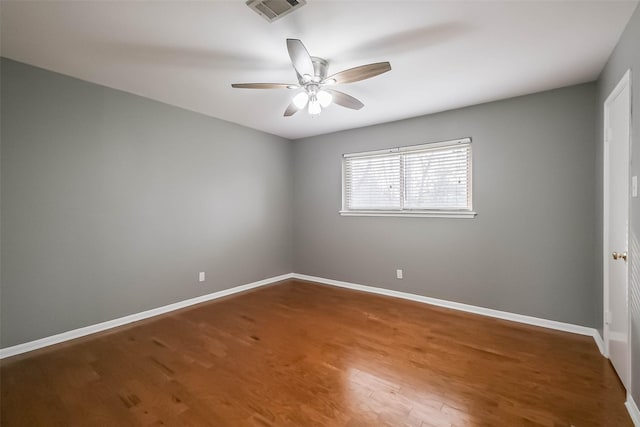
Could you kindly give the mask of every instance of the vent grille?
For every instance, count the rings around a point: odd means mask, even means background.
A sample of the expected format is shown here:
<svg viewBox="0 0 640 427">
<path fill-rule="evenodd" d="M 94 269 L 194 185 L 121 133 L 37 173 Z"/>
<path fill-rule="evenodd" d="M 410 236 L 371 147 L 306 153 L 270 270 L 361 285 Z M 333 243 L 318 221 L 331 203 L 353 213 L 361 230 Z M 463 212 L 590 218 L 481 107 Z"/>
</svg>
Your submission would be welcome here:
<svg viewBox="0 0 640 427">
<path fill-rule="evenodd" d="M 249 7 L 267 20 L 267 21 L 272 22 L 301 7 L 306 4 L 306 0 L 248 0 L 246 3 Z"/>
</svg>

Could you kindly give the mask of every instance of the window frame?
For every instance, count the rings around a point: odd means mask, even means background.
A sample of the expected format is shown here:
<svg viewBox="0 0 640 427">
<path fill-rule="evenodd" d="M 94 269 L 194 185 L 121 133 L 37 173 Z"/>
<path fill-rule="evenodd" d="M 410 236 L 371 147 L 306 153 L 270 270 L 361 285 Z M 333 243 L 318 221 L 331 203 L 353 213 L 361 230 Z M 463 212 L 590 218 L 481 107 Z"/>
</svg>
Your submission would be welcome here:
<svg viewBox="0 0 640 427">
<path fill-rule="evenodd" d="M 454 218 L 473 218 L 478 214 L 473 209 L 473 154 L 472 139 L 469 137 L 458 139 L 385 149 L 362 152 L 346 153 L 342 155 L 342 204 L 339 213 L 342 216 L 379 216 L 402 217 L 431 217 Z M 468 145 L 469 155 L 468 178 L 468 209 L 449 210 L 441 209 L 408 209 L 404 208 L 391 210 L 387 209 L 359 209 L 351 210 L 346 208 L 346 189 L 347 185 L 346 176 L 346 165 L 347 159 L 356 157 L 360 158 L 380 156 L 397 153 L 399 157 L 404 153 L 417 152 L 430 149 L 434 149 L 459 145 L 460 144 Z M 404 205 L 405 194 L 404 171 L 402 169 L 401 182 L 401 197 L 402 205 Z"/>
</svg>

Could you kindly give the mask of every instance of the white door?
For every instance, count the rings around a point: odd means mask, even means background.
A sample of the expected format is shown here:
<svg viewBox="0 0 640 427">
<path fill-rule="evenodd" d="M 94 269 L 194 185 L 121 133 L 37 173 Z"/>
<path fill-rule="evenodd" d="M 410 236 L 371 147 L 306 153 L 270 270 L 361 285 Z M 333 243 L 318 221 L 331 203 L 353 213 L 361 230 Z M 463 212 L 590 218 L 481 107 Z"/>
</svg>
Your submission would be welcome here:
<svg viewBox="0 0 640 427">
<path fill-rule="evenodd" d="M 604 315 L 605 319 L 604 332 L 605 350 L 620 379 L 628 391 L 630 374 L 629 352 L 628 283 L 628 264 L 629 191 L 630 119 L 630 75 L 628 71 L 620 82 L 605 101 L 604 110 L 605 133 L 604 196 L 604 237 L 605 259 Z"/>
</svg>

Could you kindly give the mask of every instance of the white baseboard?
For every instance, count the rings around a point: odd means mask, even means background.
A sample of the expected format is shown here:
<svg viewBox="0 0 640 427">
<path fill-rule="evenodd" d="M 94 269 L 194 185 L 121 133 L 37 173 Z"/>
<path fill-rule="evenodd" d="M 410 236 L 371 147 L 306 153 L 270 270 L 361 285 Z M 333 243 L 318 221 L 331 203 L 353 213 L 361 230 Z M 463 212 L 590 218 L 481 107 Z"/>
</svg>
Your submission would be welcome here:
<svg viewBox="0 0 640 427">
<path fill-rule="evenodd" d="M 149 310 L 115 319 L 69 331 L 40 339 L 13 346 L 0 349 L 0 359 L 5 358 L 74 339 L 155 316 L 204 302 L 220 298 L 280 281 L 292 278 L 293 274 L 289 273 L 242 285 L 208 294 Z"/>
<path fill-rule="evenodd" d="M 630 393 L 627 393 L 627 401 L 623 403 L 625 407 L 626 406 L 634 426 L 640 427 L 640 410 L 633 399 Z"/>
<path fill-rule="evenodd" d="M 593 337 L 596 344 L 602 356 L 607 357 L 605 353 L 604 342 L 603 338 L 598 330 L 594 329 L 593 332 Z"/>
<path fill-rule="evenodd" d="M 374 287 L 318 277 L 294 273 L 291 277 L 299 279 L 371 293 L 404 299 L 462 311 L 496 318 L 521 323 L 593 337 L 594 340 L 601 354 L 604 354 L 604 348 L 602 339 L 597 329 L 578 325 L 528 316 L 450 301 L 381 288 Z"/>
<path fill-rule="evenodd" d="M 637 405 L 634 400 L 630 394 L 627 394 L 627 399 L 625 403 L 625 405 L 633 422 L 635 427 L 640 427 L 640 411 Z"/>
<path fill-rule="evenodd" d="M 399 298 L 501 319 L 583 335 L 592 336 L 600 352 L 604 355 L 604 347 L 602 338 L 596 329 L 572 324 L 549 320 L 460 303 L 381 288 L 362 285 L 330 279 L 294 273 L 290 273 L 270 278 L 193 298 L 157 308 L 92 325 L 6 348 L 0 349 L 0 359 L 9 357 L 113 328 L 197 304 L 292 278 L 382 295 Z"/>
</svg>

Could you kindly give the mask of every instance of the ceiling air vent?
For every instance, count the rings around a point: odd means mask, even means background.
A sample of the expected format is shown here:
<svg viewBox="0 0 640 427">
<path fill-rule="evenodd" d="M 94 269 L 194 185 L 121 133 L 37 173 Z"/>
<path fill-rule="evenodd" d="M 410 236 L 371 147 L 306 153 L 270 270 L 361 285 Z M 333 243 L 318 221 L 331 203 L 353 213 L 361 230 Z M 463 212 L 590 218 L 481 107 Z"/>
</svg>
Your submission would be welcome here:
<svg viewBox="0 0 640 427">
<path fill-rule="evenodd" d="M 272 22 L 293 11 L 301 7 L 306 4 L 306 0 L 248 0 L 246 3 L 250 8 L 265 18 L 267 21 Z"/>
</svg>

